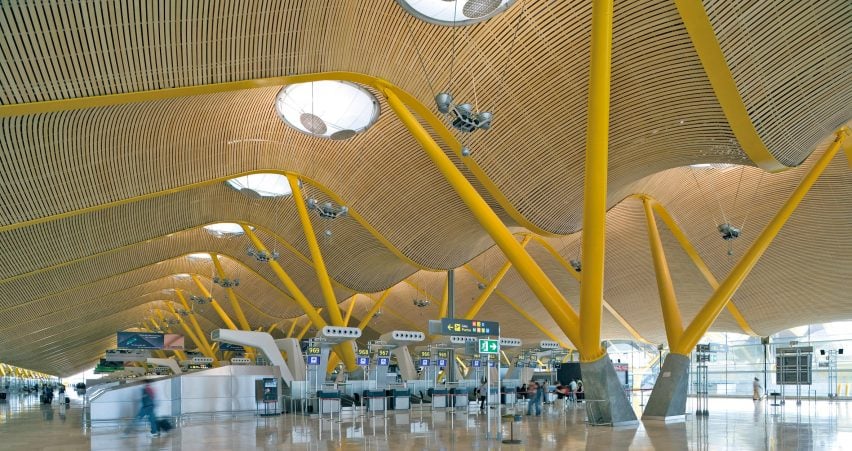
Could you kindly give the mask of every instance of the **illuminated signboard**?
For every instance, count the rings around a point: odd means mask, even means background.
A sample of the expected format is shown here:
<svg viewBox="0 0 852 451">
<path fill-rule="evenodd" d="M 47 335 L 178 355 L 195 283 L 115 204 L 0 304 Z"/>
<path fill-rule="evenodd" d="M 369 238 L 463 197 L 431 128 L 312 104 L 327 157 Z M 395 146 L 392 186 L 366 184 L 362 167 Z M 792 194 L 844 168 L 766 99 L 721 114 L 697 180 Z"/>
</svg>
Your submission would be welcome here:
<svg viewBox="0 0 852 451">
<path fill-rule="evenodd" d="M 445 367 L 447 363 L 447 360 L 445 359 L 438 359 L 437 364 L 440 367 Z"/>
<path fill-rule="evenodd" d="M 379 349 L 377 353 L 378 356 L 382 357 L 386 357 L 390 356 L 390 350 L 388 349 Z"/>
<path fill-rule="evenodd" d="M 422 367 L 426 367 L 431 365 L 431 360 L 428 358 L 421 358 L 420 361 L 420 366 Z"/>
<path fill-rule="evenodd" d="M 443 335 L 470 336 L 499 336 L 499 322 L 458 319 L 445 318 L 441 318 L 441 331 Z"/>
<path fill-rule="evenodd" d="M 309 355 L 308 357 L 307 355 L 307 364 L 310 365 L 320 365 L 320 356 L 313 355 Z"/>
<path fill-rule="evenodd" d="M 356 357 L 356 364 L 359 366 L 369 366 L 369 357 L 364 357 L 358 356 L 360 357 Z"/>
<path fill-rule="evenodd" d="M 471 361 L 471 365 L 474 367 L 480 367 L 481 365 L 481 361 L 477 359 Z"/>
<path fill-rule="evenodd" d="M 321 353 L 321 349 L 318 347 L 308 347 L 306 350 L 306 355 L 320 355 Z"/>
<path fill-rule="evenodd" d="M 440 358 L 446 359 L 449 358 L 449 351 L 445 350 L 441 350 L 437 351 L 437 357 Z"/>
<path fill-rule="evenodd" d="M 419 356 L 422 358 L 430 358 L 431 356 L 431 352 L 429 351 L 420 351 L 420 352 Z"/>
<path fill-rule="evenodd" d="M 357 350 L 357 354 L 360 356 L 369 356 L 369 350 L 367 349 L 363 349 L 363 348 Z"/>
<path fill-rule="evenodd" d="M 164 344 L 164 334 L 160 333 L 140 332 L 125 332 L 121 331 L 117 333 L 117 348 L 122 349 L 162 349 Z"/>
</svg>

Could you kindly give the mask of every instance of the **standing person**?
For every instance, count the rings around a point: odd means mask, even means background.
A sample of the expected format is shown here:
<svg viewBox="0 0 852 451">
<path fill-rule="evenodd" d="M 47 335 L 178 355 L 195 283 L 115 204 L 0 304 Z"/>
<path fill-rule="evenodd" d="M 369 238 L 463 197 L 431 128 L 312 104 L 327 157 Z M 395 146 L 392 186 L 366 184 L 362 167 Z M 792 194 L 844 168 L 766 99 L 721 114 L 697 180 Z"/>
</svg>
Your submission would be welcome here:
<svg viewBox="0 0 852 451">
<path fill-rule="evenodd" d="M 482 380 L 481 384 L 477 390 L 477 393 L 479 397 L 480 405 L 480 411 L 484 411 L 487 400 L 488 393 L 487 380 Z"/>
<path fill-rule="evenodd" d="M 157 421 L 154 411 L 155 407 L 155 398 L 153 390 L 148 382 L 146 382 L 142 389 L 141 405 L 139 413 L 129 425 L 125 433 L 129 434 L 131 428 L 136 421 L 142 419 L 147 416 L 149 420 L 151 431 L 151 436 L 160 436 Z"/>
<path fill-rule="evenodd" d="M 759 381 L 758 377 L 755 377 L 753 381 L 753 400 L 757 401 L 761 399 L 762 397 L 762 387 Z"/>
<path fill-rule="evenodd" d="M 542 386 L 541 388 L 537 382 L 531 381 L 528 387 L 528 399 L 529 399 L 527 411 L 528 416 L 532 414 L 533 406 L 535 406 L 536 416 L 540 416 L 541 413 L 543 393 Z"/>
<path fill-rule="evenodd" d="M 577 381 L 572 379 L 569 384 L 570 396 L 570 400 L 575 403 L 577 399 L 576 394 L 579 387 Z"/>
</svg>

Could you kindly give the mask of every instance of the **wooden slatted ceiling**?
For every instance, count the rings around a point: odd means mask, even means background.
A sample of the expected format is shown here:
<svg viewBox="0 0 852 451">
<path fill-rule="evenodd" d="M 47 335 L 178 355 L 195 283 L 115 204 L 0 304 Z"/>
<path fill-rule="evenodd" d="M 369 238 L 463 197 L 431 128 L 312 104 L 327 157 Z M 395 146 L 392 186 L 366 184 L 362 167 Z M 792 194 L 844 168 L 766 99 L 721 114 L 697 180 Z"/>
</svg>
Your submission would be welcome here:
<svg viewBox="0 0 852 451">
<path fill-rule="evenodd" d="M 804 2 L 793 0 L 779 0 L 768 4 L 739 0 L 703 0 L 720 45 L 754 124 L 769 150 L 785 165 L 798 165 L 808 156 L 813 145 L 852 116 L 852 73 L 849 62 L 852 58 L 852 4 L 847 1 Z M 801 127 L 802 120 L 819 126 Z"/>
<path fill-rule="evenodd" d="M 474 151 L 473 158 L 521 214 L 542 229 L 561 234 L 577 231 L 580 223 L 590 7 L 587 1 L 521 2 L 505 14 L 473 27 L 450 29 L 416 21 L 392 2 L 237 2 L 222 0 L 213 4 L 177 2 L 129 7 L 122 2 L 0 4 L 0 105 L 138 91 L 328 70 L 349 70 L 384 77 L 429 104 L 436 89 L 450 88 L 457 99 L 473 100 L 496 115 L 494 130 L 463 137 Z M 270 109 L 276 88 L 236 92 L 0 120 L 0 227 L 257 170 L 294 170 L 323 186 L 305 185 L 308 195 L 321 198 L 330 192 L 342 198 L 401 253 L 423 267 L 448 268 L 485 260 L 492 243 L 383 102 L 383 118 L 366 134 L 344 143 L 314 140 L 284 127 Z M 755 170 L 719 172 L 697 174 L 699 189 L 690 170 L 659 171 L 696 162 L 747 163 L 729 128 L 672 2 L 645 0 L 615 5 L 612 132 L 610 155 L 610 254 L 607 277 L 607 301 L 644 335 L 660 340 L 659 313 L 649 267 L 632 268 L 628 261 L 647 246 L 643 219 L 624 197 L 635 192 L 650 193 L 670 209 L 720 279 L 731 267 L 714 226 L 720 221 L 710 192 L 730 200 L 736 188 L 759 195 L 723 209 L 734 224 L 747 220 L 746 232 L 734 249 L 744 248 L 794 187 L 802 171 L 765 177 Z M 248 220 L 261 226 L 259 233 L 267 245 L 279 236 L 303 255 L 309 255 L 290 199 L 253 202 L 218 184 L 0 234 L 0 309 L 17 306 L 36 315 L 63 292 L 84 284 L 105 284 L 117 273 L 145 274 L 147 266 L 194 251 L 216 250 L 252 267 L 273 285 L 257 284 L 237 290 L 270 316 L 296 315 L 293 305 L 277 302 L 283 289 L 267 267 L 245 257 L 245 239 L 215 240 L 195 228 L 218 220 Z M 815 7 L 788 1 L 781 10 L 758 14 L 737 2 L 704 2 L 738 86 L 759 133 L 774 155 L 790 164 L 799 163 L 819 140 L 851 117 L 849 72 L 841 69 L 848 59 L 850 5 L 838 1 Z M 320 242 L 340 300 L 357 291 L 380 291 L 415 272 L 350 217 L 334 222 L 332 238 Z M 789 232 L 793 238 L 813 232 L 818 248 L 793 251 L 789 244 L 768 255 L 754 273 L 789 274 L 792 255 L 815 258 L 831 251 L 843 262 L 852 252 L 829 241 L 843 239 L 851 208 L 836 197 L 850 186 L 843 164 L 834 163 L 816 197 Z M 814 264 L 801 273 L 817 280 L 828 279 L 816 292 L 825 302 L 795 317 L 774 318 L 763 290 L 787 286 L 788 279 L 743 286 L 736 298 L 756 330 L 767 333 L 783 327 L 793 318 L 822 318 L 844 305 L 839 281 L 848 280 L 848 271 Z M 312 268 L 281 244 L 282 262 L 315 306 L 324 305 Z M 702 300 L 707 284 L 685 262 L 676 277 L 686 319 Z M 512 271 L 502 285 L 551 330 L 557 330 Z M 536 257 L 574 303 L 576 284 L 549 255 L 532 245 Z M 396 321 L 420 315 L 403 292 L 390 305 L 399 310 Z M 516 313 L 493 298 L 483 314 L 515 319 Z M 608 317 L 603 332 L 610 337 L 626 337 L 625 329 Z M 794 304 L 804 287 L 776 293 L 783 305 Z M 677 244 L 663 233 L 670 261 L 684 261 Z M 516 326 L 518 335 L 539 334 L 525 322 Z M 722 317 L 716 330 L 734 328 L 730 318 Z M 421 72 L 417 52 L 427 61 L 428 78 Z M 573 247 L 558 246 L 566 258 L 575 257 Z M 58 368 L 71 365 L 52 350 Z M 247 311 L 253 321 L 265 321 L 263 313 Z M 508 225 L 515 224 L 488 198 Z M 432 296 L 440 300 L 440 284 L 434 284 Z M 230 309 L 223 293 L 216 294 L 224 308 Z M 390 315 L 377 324 L 392 328 Z M 260 138 L 274 143 L 245 142 Z"/>
</svg>

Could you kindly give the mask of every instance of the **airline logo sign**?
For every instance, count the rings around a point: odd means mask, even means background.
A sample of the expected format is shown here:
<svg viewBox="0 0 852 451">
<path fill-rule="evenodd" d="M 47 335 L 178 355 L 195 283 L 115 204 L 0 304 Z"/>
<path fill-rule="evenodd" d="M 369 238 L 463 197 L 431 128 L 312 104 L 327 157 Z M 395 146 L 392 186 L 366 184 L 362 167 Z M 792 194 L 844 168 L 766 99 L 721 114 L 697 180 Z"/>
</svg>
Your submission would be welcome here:
<svg viewBox="0 0 852 451">
<path fill-rule="evenodd" d="M 499 344 L 499 340 L 495 339 L 479 339 L 479 354 L 498 354 L 500 349 Z"/>
</svg>

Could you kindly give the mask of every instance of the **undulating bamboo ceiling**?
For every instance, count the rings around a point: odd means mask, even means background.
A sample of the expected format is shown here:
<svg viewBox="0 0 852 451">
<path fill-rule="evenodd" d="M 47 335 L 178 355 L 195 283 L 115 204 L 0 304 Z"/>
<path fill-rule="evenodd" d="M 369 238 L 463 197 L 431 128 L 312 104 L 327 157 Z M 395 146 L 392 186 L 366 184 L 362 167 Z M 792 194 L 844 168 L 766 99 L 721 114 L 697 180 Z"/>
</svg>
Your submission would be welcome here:
<svg viewBox="0 0 852 451">
<path fill-rule="evenodd" d="M 351 213 L 330 221 L 311 216 L 343 312 L 354 302 L 353 323 L 361 320 L 385 289 L 391 294 L 370 327 L 371 335 L 398 329 L 426 329 L 426 320 L 437 318 L 447 269 L 456 268 L 456 312 L 462 315 L 507 260 L 377 92 L 382 115 L 368 131 L 344 142 L 315 138 L 287 127 L 272 109 L 278 86 L 203 93 L 191 96 L 156 96 L 161 90 L 342 70 L 380 77 L 412 95 L 435 112 L 433 96 L 443 89 L 494 114 L 493 129 L 455 136 L 473 151 L 467 159 L 443 148 L 516 235 L 536 234 L 525 247 L 576 309 L 580 290 L 567 262 L 580 256 L 591 1 L 517 1 L 504 13 L 472 26 L 445 27 L 418 20 L 393 1 L 304 0 L 128 2 L 108 0 L 97 2 L 1 2 L 0 13 L 0 361 L 53 374 L 70 374 L 89 366 L 113 343 L 114 331 L 136 326 L 177 300 L 174 290 L 201 295 L 188 274 L 196 274 L 230 315 L 235 317 L 210 260 L 186 258 L 197 251 L 219 253 L 226 275 L 242 280 L 235 290 L 251 326 L 286 334 L 294 320 L 306 323 L 291 294 L 267 265 L 247 255 L 248 237 L 211 237 L 201 226 L 219 222 L 249 223 L 315 307 L 325 305 L 292 197 L 252 199 L 222 183 L 240 174 L 272 171 L 300 176 L 305 196 L 347 205 Z M 684 1 L 642 0 L 615 3 L 603 338 L 666 342 L 643 209 L 635 194 L 651 195 L 669 211 L 718 280 L 722 281 L 834 137 L 833 133 L 852 119 L 852 2 L 837 0 L 815 3 L 783 0 L 752 2 L 704 0 L 702 4 L 734 88 L 726 91 L 717 84 L 719 66 L 710 67 L 678 10 Z M 747 322 L 746 330 L 725 310 L 712 330 L 767 334 L 802 324 L 852 319 L 852 173 L 846 154 L 836 157 L 732 299 Z M 502 322 L 503 335 L 536 341 L 547 337 L 528 317 L 560 341 L 566 338 L 513 268 L 477 316 Z M 713 290 L 665 225 L 658 222 L 684 320 L 691 320 Z M 91 98 L 141 92 L 134 102 L 24 114 L 5 114 L 4 108 L 40 102 Z M 759 138 L 771 158 L 791 169 L 773 174 L 758 168 L 740 143 L 744 130 Z M 715 228 L 725 221 L 742 228 L 742 236 L 727 246 Z M 225 325 L 209 306 L 198 313 L 205 332 Z M 729 99 L 738 99 L 748 121 L 729 120 Z M 430 299 L 428 308 L 414 307 L 413 298 Z M 470 165 L 476 165 L 487 180 L 477 178 Z"/>
</svg>

